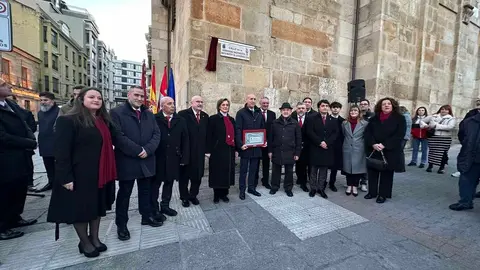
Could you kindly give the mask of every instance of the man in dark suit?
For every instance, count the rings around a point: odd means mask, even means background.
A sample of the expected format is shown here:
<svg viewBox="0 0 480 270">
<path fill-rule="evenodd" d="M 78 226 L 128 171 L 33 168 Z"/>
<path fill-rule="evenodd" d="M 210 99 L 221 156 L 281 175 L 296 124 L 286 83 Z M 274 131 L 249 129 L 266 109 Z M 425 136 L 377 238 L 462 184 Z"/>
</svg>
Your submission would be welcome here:
<svg viewBox="0 0 480 270">
<path fill-rule="evenodd" d="M 137 183 L 139 208 L 142 219 L 141 224 L 156 227 L 161 226 L 166 218 L 158 213 L 154 212 L 151 203 L 151 191 L 153 179 L 156 173 L 155 158 L 155 152 L 160 141 L 160 131 L 155 121 L 155 117 L 143 103 L 144 99 L 144 90 L 139 86 L 133 86 L 128 93 L 128 101 L 124 104 L 112 109 L 110 113 L 114 122 L 120 130 L 122 134 L 117 140 L 115 147 L 115 155 L 119 188 L 116 201 L 116 222 L 118 239 L 124 241 L 130 239 L 130 234 L 127 227 L 129 203 L 131 195 L 136 180 Z"/>
<path fill-rule="evenodd" d="M 308 169 L 309 165 L 308 149 L 306 142 L 305 126 L 306 118 L 305 111 L 306 113 L 306 105 L 302 102 L 298 102 L 296 107 L 296 111 L 292 114 L 292 118 L 296 120 L 301 128 L 302 140 L 302 147 L 300 157 L 296 162 L 295 168 L 296 172 L 297 179 L 297 183 L 301 188 L 304 192 L 308 192 L 307 184 L 307 180 L 309 179 Z"/>
<path fill-rule="evenodd" d="M 159 146 L 156 151 L 156 161 L 157 173 L 152 190 L 152 204 L 155 210 L 169 216 L 176 216 L 178 212 L 170 208 L 170 204 L 172 193 L 173 184 L 175 180 L 179 180 L 181 170 L 185 170 L 185 165 L 188 165 L 190 152 L 188 131 L 185 119 L 175 114 L 175 104 L 173 99 L 169 97 L 163 97 L 160 101 L 160 105 L 161 111 L 155 115 L 156 122 L 162 134 L 162 137 Z M 162 194 L 162 199 L 159 207 L 158 201 L 159 195 L 159 189 L 163 181 Z"/>
<path fill-rule="evenodd" d="M 324 199 L 328 198 L 325 192 L 325 184 L 327 177 L 328 168 L 334 164 L 334 144 L 339 132 L 338 120 L 332 117 L 328 113 L 330 103 L 326 100 L 320 100 L 317 105 L 319 112 L 318 114 L 311 115 L 306 122 L 306 133 L 309 139 L 309 145 L 310 165 L 312 168 L 310 179 L 310 191 L 309 196 L 314 197 L 317 191 Z"/>
<path fill-rule="evenodd" d="M 313 100 L 309 97 L 305 97 L 303 100 L 304 105 L 305 103 L 306 109 L 305 113 L 306 117 L 308 117 L 316 113 L 318 113 L 312 108 L 313 102 Z"/>
<path fill-rule="evenodd" d="M 276 114 L 272 111 L 268 109 L 269 107 L 269 100 L 266 96 L 260 99 L 260 107 L 261 113 L 265 121 L 266 136 L 268 137 L 270 133 L 272 124 L 276 118 Z M 262 164 L 262 173 L 263 175 L 261 181 L 263 186 L 267 188 L 267 189 L 271 189 L 271 184 L 270 186 L 269 181 L 270 159 L 268 155 L 268 148 L 262 148 L 262 156 L 261 160 Z M 259 185 L 258 184 L 259 174 L 259 167 L 256 174 L 255 182 L 255 186 Z"/>
<path fill-rule="evenodd" d="M 190 159 L 187 165 L 181 169 L 179 184 L 180 198 L 184 207 L 189 207 L 190 202 L 195 205 L 199 204 L 197 197 L 202 178 L 204 174 L 205 164 L 206 140 L 208 124 L 208 114 L 202 111 L 204 102 L 201 96 L 194 96 L 191 100 L 191 107 L 185 110 L 180 111 L 178 115 L 184 118 L 188 129 L 189 141 Z M 187 188 L 190 181 L 190 190 Z"/>
<path fill-rule="evenodd" d="M 343 149 L 342 151 L 343 146 L 344 136 L 341 134 L 342 124 L 345 120 L 341 115 L 340 117 L 340 112 L 342 108 L 342 104 L 338 102 L 332 102 L 331 106 L 331 117 L 337 119 L 338 123 L 338 127 L 339 133 L 335 142 L 334 149 L 335 155 L 334 162 L 334 166 L 330 167 L 330 171 L 329 188 L 334 192 L 338 191 L 335 185 L 336 179 L 337 174 L 338 170 L 342 170 L 343 162 Z M 325 184 L 326 186 L 326 181 Z"/>
<path fill-rule="evenodd" d="M 37 220 L 25 220 L 21 217 L 26 199 L 27 190 L 27 186 L 31 177 L 32 165 L 29 161 L 32 157 L 31 152 L 38 146 L 33 133 L 26 123 L 26 115 L 18 105 L 6 99 L 6 98 L 12 94 L 11 87 L 7 82 L 0 78 L 0 165 L 1 163 L 0 178 L 0 240 L 7 240 L 23 236 L 23 232 L 11 230 L 14 228 L 31 225 L 37 222 Z"/>
</svg>

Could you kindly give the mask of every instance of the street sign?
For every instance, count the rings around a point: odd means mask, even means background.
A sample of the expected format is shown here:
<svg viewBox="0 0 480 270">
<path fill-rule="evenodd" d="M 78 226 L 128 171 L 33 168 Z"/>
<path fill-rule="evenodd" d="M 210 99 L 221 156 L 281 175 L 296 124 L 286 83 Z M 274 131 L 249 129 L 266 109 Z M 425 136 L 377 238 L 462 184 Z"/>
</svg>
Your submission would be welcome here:
<svg viewBox="0 0 480 270">
<path fill-rule="evenodd" d="M 11 10 L 9 2 L 6 0 L 0 0 L 0 51 L 12 51 L 13 47 L 12 28 L 12 23 Z"/>
</svg>

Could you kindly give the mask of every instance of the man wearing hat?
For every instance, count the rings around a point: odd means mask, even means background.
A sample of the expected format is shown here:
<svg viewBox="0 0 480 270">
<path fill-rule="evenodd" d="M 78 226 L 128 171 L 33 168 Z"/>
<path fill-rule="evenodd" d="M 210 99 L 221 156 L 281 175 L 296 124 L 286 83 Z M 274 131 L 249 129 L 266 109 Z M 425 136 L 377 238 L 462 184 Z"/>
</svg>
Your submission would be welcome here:
<svg viewBox="0 0 480 270">
<path fill-rule="evenodd" d="M 270 193 L 272 195 L 276 193 L 280 187 L 280 179 L 282 166 L 285 166 L 285 171 L 284 188 L 287 196 L 292 197 L 293 177 L 293 166 L 300 156 L 302 145 L 302 139 L 301 128 L 296 120 L 291 117 L 292 112 L 292 108 L 289 103 L 283 103 L 280 109 L 281 113 L 280 117 L 273 121 L 268 142 L 269 157 L 271 158 L 273 166 L 272 171 L 272 181 Z"/>
</svg>

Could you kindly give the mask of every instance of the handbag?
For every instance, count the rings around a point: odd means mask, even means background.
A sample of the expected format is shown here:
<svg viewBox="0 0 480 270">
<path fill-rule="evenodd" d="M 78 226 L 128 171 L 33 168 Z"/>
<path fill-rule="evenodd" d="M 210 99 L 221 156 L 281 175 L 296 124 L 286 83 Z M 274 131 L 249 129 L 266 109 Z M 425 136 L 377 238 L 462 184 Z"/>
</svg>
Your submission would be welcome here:
<svg viewBox="0 0 480 270">
<path fill-rule="evenodd" d="M 433 137 L 435 133 L 435 129 L 427 129 L 426 133 L 426 137 L 428 138 Z"/>
<path fill-rule="evenodd" d="M 383 159 L 378 159 L 372 158 L 373 153 L 377 150 L 374 150 L 366 159 L 367 167 L 378 171 L 385 171 L 387 168 L 388 164 L 383 153 L 383 151 L 380 151 L 382 158 Z"/>
</svg>

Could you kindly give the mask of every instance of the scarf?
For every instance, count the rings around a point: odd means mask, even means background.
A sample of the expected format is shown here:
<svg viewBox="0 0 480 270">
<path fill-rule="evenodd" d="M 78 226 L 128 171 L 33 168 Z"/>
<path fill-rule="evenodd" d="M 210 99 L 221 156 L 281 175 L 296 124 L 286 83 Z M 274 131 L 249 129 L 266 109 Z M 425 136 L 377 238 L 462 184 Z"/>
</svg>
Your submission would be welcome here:
<svg viewBox="0 0 480 270">
<path fill-rule="evenodd" d="M 112 140 L 110 131 L 107 125 L 101 117 L 97 117 L 95 124 L 101 135 L 103 141 L 100 156 L 99 172 L 98 187 L 102 188 L 108 183 L 116 179 L 117 177 L 115 158 L 113 148 Z"/>
<path fill-rule="evenodd" d="M 223 116 L 223 119 L 226 131 L 226 144 L 233 147 L 234 145 L 235 147 L 234 138 L 234 129 L 233 125 L 230 120 L 228 116 Z"/>
<path fill-rule="evenodd" d="M 358 122 L 358 119 L 351 119 L 349 120 L 351 127 L 352 133 L 353 133 Z"/>
<path fill-rule="evenodd" d="M 390 117 L 391 113 L 386 114 L 382 112 L 381 111 L 379 118 L 382 123 Z"/>
</svg>

